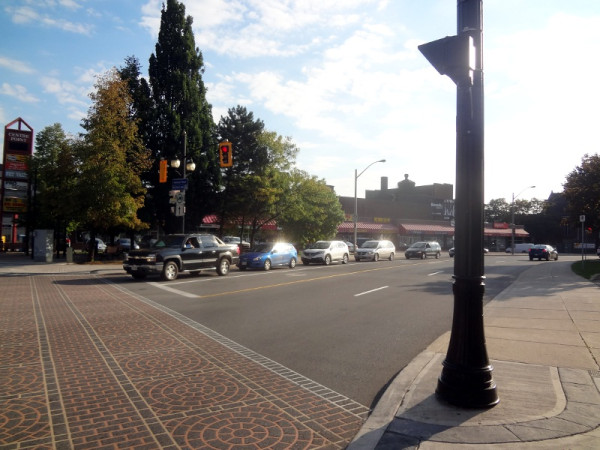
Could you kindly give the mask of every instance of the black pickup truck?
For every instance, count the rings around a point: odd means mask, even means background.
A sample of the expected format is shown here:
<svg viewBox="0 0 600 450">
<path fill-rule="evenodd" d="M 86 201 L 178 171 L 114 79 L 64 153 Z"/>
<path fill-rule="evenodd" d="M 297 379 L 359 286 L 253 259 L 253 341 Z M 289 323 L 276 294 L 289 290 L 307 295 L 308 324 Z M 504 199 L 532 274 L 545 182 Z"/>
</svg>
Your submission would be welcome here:
<svg viewBox="0 0 600 450">
<path fill-rule="evenodd" d="M 198 273 L 208 269 L 215 269 L 219 275 L 227 275 L 231 265 L 236 265 L 239 260 L 239 249 L 237 245 L 226 244 L 216 237 L 208 234 L 172 234 L 158 240 L 150 247 L 130 251 L 124 256 L 123 269 L 135 279 L 142 279 L 149 275 L 160 275 L 162 279 L 168 281 L 175 280 L 180 272 Z"/>
</svg>

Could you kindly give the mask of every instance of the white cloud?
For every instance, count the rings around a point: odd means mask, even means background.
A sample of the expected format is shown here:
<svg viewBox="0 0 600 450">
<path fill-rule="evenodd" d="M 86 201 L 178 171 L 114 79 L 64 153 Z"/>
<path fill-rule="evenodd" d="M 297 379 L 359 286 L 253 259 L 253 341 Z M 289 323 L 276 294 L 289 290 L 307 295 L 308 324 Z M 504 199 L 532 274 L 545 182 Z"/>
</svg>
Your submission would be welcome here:
<svg viewBox="0 0 600 450">
<path fill-rule="evenodd" d="M 3 83 L 0 87 L 0 94 L 9 96 L 24 102 L 29 103 L 35 103 L 40 100 L 32 94 L 28 92 L 26 87 L 21 85 L 16 84 L 12 85 L 8 83 Z"/>
<path fill-rule="evenodd" d="M 5 57 L 0 56 L 0 67 L 3 67 L 15 72 L 20 73 L 31 74 L 35 72 L 35 71 L 28 63 L 21 61 Z"/>
<path fill-rule="evenodd" d="M 13 22 L 20 25 L 29 24 L 42 25 L 78 34 L 87 35 L 91 34 L 94 28 L 93 25 L 73 22 L 59 17 L 56 18 L 46 14 L 43 14 L 29 7 L 19 7 L 17 8 L 6 8 L 6 11 L 12 15 Z"/>
<path fill-rule="evenodd" d="M 42 77 L 41 82 L 45 92 L 54 95 L 60 104 L 73 105 L 77 107 L 85 107 L 89 104 L 84 99 L 90 91 L 87 87 L 83 87 L 73 83 L 52 77 Z"/>
</svg>

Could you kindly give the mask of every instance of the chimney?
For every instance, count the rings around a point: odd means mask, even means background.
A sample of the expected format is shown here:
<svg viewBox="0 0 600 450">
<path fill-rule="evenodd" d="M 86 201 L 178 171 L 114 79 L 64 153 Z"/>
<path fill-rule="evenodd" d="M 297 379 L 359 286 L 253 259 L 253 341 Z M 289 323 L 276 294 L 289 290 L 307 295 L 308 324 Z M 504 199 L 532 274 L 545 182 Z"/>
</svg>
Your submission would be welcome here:
<svg viewBox="0 0 600 450">
<path fill-rule="evenodd" d="M 383 191 L 388 190 L 388 177 L 381 177 L 381 190 Z"/>
</svg>

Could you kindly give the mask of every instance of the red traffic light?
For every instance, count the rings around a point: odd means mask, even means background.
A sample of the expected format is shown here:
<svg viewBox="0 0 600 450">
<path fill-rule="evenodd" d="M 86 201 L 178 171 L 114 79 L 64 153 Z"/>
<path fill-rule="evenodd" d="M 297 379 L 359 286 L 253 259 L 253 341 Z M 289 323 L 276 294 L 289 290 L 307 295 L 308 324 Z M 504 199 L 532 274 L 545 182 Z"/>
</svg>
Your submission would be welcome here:
<svg viewBox="0 0 600 450">
<path fill-rule="evenodd" d="M 232 146 L 231 142 L 226 141 L 219 144 L 219 151 L 220 167 L 230 167 L 233 165 L 232 150 Z"/>
</svg>

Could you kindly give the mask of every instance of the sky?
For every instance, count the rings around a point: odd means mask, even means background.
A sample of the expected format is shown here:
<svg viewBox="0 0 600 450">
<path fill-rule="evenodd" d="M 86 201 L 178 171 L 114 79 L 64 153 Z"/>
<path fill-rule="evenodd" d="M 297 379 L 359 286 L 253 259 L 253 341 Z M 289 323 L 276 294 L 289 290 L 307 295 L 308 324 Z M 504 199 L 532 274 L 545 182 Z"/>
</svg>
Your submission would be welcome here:
<svg viewBox="0 0 600 450">
<path fill-rule="evenodd" d="M 192 16 L 196 45 L 203 54 L 205 69 L 203 77 L 215 122 L 239 104 L 263 121 L 266 129 L 291 138 L 299 149 L 295 167 L 326 181 L 341 196 L 354 197 L 355 171 L 362 173 L 357 180 L 358 198 L 364 197 L 365 190 L 379 190 L 382 177 L 387 177 L 390 189 L 407 176 L 418 185 L 438 183 L 456 184 L 456 86 L 448 77 L 440 75 L 419 52 L 418 45 L 456 34 L 457 0 L 185 0 L 186 15 Z M 567 175 L 581 165 L 584 154 L 598 154 L 600 87 L 600 0 L 483 0 L 485 127 L 485 203 L 493 199 L 545 199 L 553 192 L 562 192 Z M 147 78 L 148 60 L 156 47 L 162 0 L 3 0 L 0 4 L 0 123 L 5 125 L 20 117 L 37 132 L 58 122 L 68 134 L 82 133 L 81 121 L 87 114 L 96 78 L 114 67 L 124 67 L 126 57 L 135 56 L 141 63 L 143 76 Z"/>
</svg>

